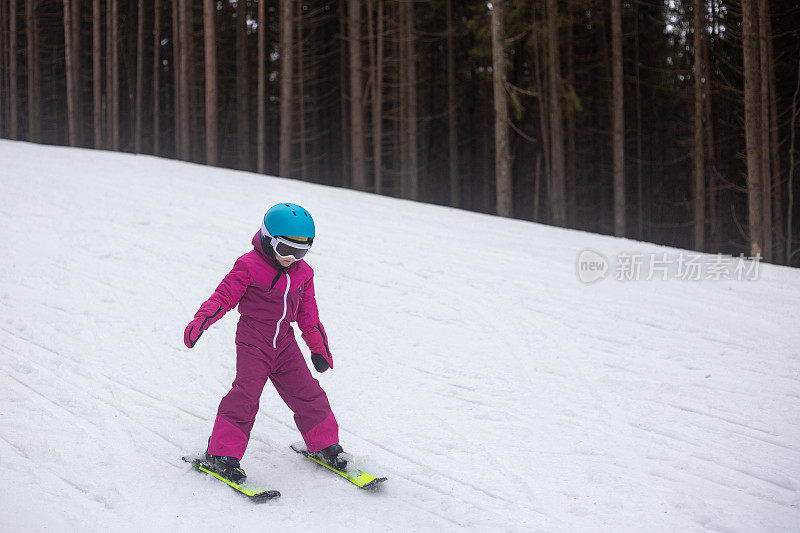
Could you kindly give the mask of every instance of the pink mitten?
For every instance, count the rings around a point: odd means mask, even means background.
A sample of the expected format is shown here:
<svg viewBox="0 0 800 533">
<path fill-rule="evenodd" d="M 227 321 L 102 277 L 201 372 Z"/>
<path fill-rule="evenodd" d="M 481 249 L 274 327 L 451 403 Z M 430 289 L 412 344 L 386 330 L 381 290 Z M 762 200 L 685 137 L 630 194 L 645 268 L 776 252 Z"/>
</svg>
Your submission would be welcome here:
<svg viewBox="0 0 800 533">
<path fill-rule="evenodd" d="M 330 368 L 333 368 L 333 362 L 332 355 L 328 346 L 328 340 L 324 328 L 320 322 L 314 327 L 309 329 L 301 335 L 303 336 L 312 353 L 311 357 L 313 365 L 318 372 L 324 372 Z"/>
<path fill-rule="evenodd" d="M 184 332 L 184 343 L 188 348 L 192 348 L 202 334 L 207 329 L 224 315 L 223 308 L 220 304 L 211 300 L 208 300 L 202 304 L 200 308 L 195 315 L 195 318 L 187 326 Z"/>
</svg>

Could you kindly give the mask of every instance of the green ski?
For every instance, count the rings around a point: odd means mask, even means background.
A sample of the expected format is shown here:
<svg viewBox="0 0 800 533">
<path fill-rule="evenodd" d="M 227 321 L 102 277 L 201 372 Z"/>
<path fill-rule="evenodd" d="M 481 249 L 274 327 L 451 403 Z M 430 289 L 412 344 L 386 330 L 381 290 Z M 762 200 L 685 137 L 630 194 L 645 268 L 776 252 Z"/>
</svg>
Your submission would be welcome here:
<svg viewBox="0 0 800 533">
<path fill-rule="evenodd" d="M 387 477 L 375 477 L 360 470 L 356 469 L 352 471 L 344 471 L 335 469 L 324 462 L 315 457 L 308 451 L 306 447 L 299 443 L 295 443 L 290 446 L 294 451 L 306 457 L 312 461 L 341 476 L 360 488 L 365 489 L 374 489 L 387 480 Z"/>
<path fill-rule="evenodd" d="M 254 502 L 263 502 L 280 496 L 280 492 L 276 490 L 268 490 L 254 486 L 246 482 L 243 484 L 237 484 L 225 478 L 214 472 L 206 466 L 202 459 L 198 458 L 185 457 L 181 458 L 186 462 L 191 464 L 197 471 L 207 474 L 223 482 L 238 492 Z"/>
</svg>

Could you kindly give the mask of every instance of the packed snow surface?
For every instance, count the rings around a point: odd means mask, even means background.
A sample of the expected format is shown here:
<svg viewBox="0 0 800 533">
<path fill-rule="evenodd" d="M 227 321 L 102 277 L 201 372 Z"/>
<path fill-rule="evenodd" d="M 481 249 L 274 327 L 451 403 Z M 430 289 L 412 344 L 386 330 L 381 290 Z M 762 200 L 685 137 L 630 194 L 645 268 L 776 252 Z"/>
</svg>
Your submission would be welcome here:
<svg viewBox="0 0 800 533">
<path fill-rule="evenodd" d="M 668 279 L 617 280 L 614 259 L 624 253 L 677 259 L 681 250 L 283 179 L 149 157 L 0 141 L 0 531 L 677 531 L 800 531 L 800 271 L 761 264 L 756 279 L 678 280 L 675 264 Z M 334 353 L 335 369 L 318 375 L 341 425 L 341 442 L 367 472 L 390 477 L 379 492 L 362 491 L 296 454 L 288 446 L 300 438 L 289 411 L 268 383 L 243 464 L 251 481 L 282 491 L 279 500 L 256 506 L 222 484 L 190 470 L 180 456 L 204 450 L 218 404 L 234 378 L 236 310 L 214 325 L 190 351 L 182 343 L 183 328 L 249 244 L 267 207 L 282 200 L 300 203 L 315 216 L 318 235 L 308 261 L 314 268 L 318 304 Z M 578 277 L 578 256 L 588 248 L 612 262 L 605 279 L 585 284 Z"/>
</svg>

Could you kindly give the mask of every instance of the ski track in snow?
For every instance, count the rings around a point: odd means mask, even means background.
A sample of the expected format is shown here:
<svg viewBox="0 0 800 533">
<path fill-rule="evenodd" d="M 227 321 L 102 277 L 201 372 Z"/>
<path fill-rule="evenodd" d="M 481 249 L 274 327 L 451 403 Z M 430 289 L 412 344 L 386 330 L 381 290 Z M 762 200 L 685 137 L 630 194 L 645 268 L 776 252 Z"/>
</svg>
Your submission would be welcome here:
<svg viewBox="0 0 800 533">
<path fill-rule="evenodd" d="M 671 531 L 800 531 L 800 271 L 762 264 L 758 281 L 660 281 L 579 283 L 575 269 L 578 254 L 587 247 L 612 258 L 621 252 L 678 254 L 675 249 L 293 181 L 148 157 L 0 141 L 0 243 L 0 527 L 0 531 L 206 531 L 262 529 L 277 531 Z M 363 469 L 391 479 L 376 492 L 362 492 L 300 457 L 288 447 L 300 438 L 287 408 L 268 383 L 243 465 L 252 482 L 281 490 L 281 499 L 255 506 L 220 483 L 194 473 L 179 457 L 203 450 L 219 403 L 234 377 L 235 311 L 211 328 L 191 352 L 182 345 L 182 329 L 249 244 L 266 207 L 278 201 L 294 201 L 307 207 L 317 220 L 318 237 L 308 261 L 315 269 L 320 314 L 331 339 L 336 369 L 319 376 L 341 425 L 341 441 Z"/>
</svg>

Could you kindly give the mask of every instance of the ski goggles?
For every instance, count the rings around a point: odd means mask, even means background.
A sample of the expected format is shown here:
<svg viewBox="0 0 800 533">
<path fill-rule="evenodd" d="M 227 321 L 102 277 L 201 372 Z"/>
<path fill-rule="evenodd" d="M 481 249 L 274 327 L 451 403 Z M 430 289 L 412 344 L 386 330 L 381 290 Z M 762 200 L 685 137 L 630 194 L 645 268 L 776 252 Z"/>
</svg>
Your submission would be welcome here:
<svg viewBox="0 0 800 533">
<path fill-rule="evenodd" d="M 307 254 L 313 243 L 313 238 L 308 239 L 308 241 L 304 243 L 298 242 L 282 237 L 276 237 L 272 236 L 270 241 L 270 245 L 278 256 L 284 259 L 292 258 L 296 260 L 299 260 Z"/>
</svg>

